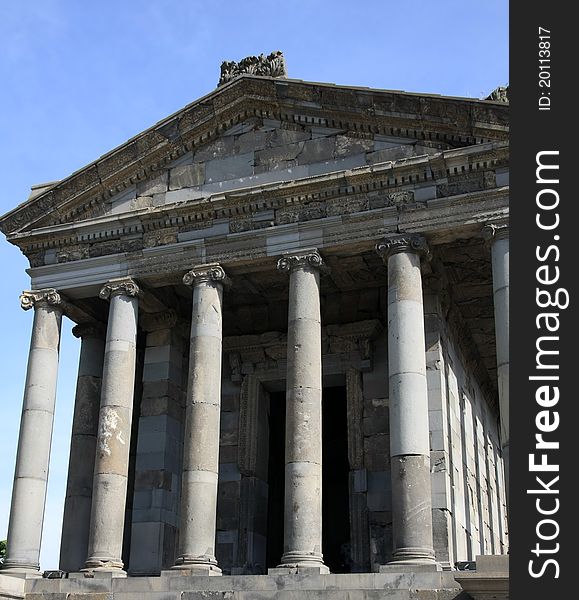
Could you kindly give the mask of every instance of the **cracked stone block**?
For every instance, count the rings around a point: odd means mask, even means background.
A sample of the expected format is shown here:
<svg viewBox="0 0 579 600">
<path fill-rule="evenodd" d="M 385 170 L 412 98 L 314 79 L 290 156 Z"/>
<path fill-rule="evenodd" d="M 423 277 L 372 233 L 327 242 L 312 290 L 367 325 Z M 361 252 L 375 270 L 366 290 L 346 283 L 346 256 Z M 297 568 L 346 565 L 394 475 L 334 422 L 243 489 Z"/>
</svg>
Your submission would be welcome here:
<svg viewBox="0 0 579 600">
<path fill-rule="evenodd" d="M 152 196 L 167 191 L 168 187 L 168 171 L 164 171 L 154 178 L 137 183 L 137 196 Z"/>
<path fill-rule="evenodd" d="M 183 188 L 201 186 L 205 181 L 205 165 L 202 163 L 194 163 L 180 166 L 171 169 L 169 180 L 169 190 L 177 190 Z"/>
</svg>

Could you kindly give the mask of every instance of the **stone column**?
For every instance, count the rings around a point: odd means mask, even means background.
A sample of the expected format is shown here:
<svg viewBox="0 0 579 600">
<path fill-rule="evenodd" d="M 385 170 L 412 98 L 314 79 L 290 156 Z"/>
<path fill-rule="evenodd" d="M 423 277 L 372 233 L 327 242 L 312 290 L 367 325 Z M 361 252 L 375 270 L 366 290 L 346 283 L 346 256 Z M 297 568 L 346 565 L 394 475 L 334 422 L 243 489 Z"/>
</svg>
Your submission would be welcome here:
<svg viewBox="0 0 579 600">
<path fill-rule="evenodd" d="M 8 547 L 2 571 L 18 573 L 38 572 L 53 424 L 56 390 L 63 301 L 57 291 L 52 289 L 34 291 L 24 291 L 20 298 L 23 310 L 34 308 L 34 317 L 23 403 L 7 539 Z"/>
<path fill-rule="evenodd" d="M 391 461 L 393 534 L 394 543 L 393 563 L 411 565 L 434 564 L 430 470 L 430 453 L 423 300 L 420 261 L 420 255 L 428 255 L 429 251 L 423 236 L 413 234 L 392 236 L 377 244 L 377 251 L 388 265 L 388 340 L 390 435 Z"/>
<path fill-rule="evenodd" d="M 193 286 L 192 314 L 190 345 L 190 357 L 186 412 L 180 514 L 179 549 L 174 569 L 187 569 L 191 574 L 210 575 L 221 575 L 221 570 L 217 565 L 215 550 L 220 424 L 222 345 L 222 300 L 223 286 L 227 279 L 224 271 L 219 264 L 206 264 L 193 268 L 183 278 L 184 284 Z"/>
<path fill-rule="evenodd" d="M 323 259 L 315 248 L 286 255 L 278 261 L 278 269 L 290 274 L 289 289 L 288 335 L 286 398 L 285 496 L 284 523 L 284 551 L 279 569 L 312 568 L 321 573 L 330 572 L 323 562 L 322 545 L 322 375 L 320 297 L 320 270 L 323 265 Z"/>
<path fill-rule="evenodd" d="M 483 229 L 483 236 L 491 245 L 495 325 L 497 367 L 501 441 L 507 498 L 508 505 L 509 473 L 509 233 L 508 224 L 488 224 Z"/>
<path fill-rule="evenodd" d="M 84 570 L 96 570 L 124 574 L 121 556 L 125 515 L 133 400 L 134 391 L 139 288 L 134 281 L 128 278 L 110 280 L 101 290 L 100 297 L 110 301 L 104 360 L 98 431 L 94 475 L 88 551 Z"/>
<path fill-rule="evenodd" d="M 80 359 L 78 372 L 73 419 L 66 494 L 64 508 L 60 554 L 60 569 L 67 572 L 81 571 L 87 556 L 92 497 L 93 476 L 97 438 L 102 375 L 105 345 L 105 329 L 101 324 L 88 323 L 75 326 L 72 331 L 74 336 L 81 339 Z"/>
</svg>

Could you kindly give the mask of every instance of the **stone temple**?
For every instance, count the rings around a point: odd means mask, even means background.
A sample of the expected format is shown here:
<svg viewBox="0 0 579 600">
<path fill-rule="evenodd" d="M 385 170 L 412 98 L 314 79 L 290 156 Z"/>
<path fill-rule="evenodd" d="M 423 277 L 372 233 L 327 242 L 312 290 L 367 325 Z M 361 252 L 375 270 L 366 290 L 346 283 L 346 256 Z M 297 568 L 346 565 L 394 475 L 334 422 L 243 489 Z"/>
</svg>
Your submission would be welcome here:
<svg viewBox="0 0 579 600">
<path fill-rule="evenodd" d="M 0 597 L 61 600 L 294 599 L 451 599 L 467 592 L 474 598 L 507 597 L 507 555 L 509 200 L 508 106 L 501 94 L 482 100 L 288 80 L 281 53 L 224 64 L 218 88 L 61 181 L 33 187 L 30 198 L 0 219 L 0 230 L 29 258 L 31 283 L 20 299 L 33 321 L 9 525 L 7 556 L 0 572 Z M 81 346 L 61 544 L 60 571 L 39 573 L 39 559 L 53 420 L 62 317 L 73 319 Z"/>
</svg>

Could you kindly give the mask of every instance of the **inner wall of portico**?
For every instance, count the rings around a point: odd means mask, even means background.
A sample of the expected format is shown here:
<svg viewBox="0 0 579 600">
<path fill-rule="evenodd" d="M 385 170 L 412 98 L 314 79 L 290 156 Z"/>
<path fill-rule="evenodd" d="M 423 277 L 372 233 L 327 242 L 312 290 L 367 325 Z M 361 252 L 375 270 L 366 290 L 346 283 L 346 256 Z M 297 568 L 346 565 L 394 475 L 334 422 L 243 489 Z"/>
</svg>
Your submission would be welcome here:
<svg viewBox="0 0 579 600">
<path fill-rule="evenodd" d="M 459 343 L 460 335 L 455 324 L 449 319 L 445 299 L 427 290 L 425 296 L 426 361 L 428 386 L 434 547 L 437 559 L 443 566 L 451 566 L 458 562 L 475 560 L 477 555 L 505 553 L 507 548 L 506 501 L 497 409 L 495 392 L 489 383 L 478 380 L 475 374 L 476 364 L 481 359 L 475 355 L 468 355 L 464 344 Z"/>
<path fill-rule="evenodd" d="M 187 327 L 177 319 L 175 311 L 168 311 L 145 316 L 142 320 L 144 344 L 141 369 L 142 377 L 134 478 L 134 492 L 132 502 L 132 517 L 130 525 L 130 547 L 128 569 L 132 575 L 154 575 L 174 564 L 177 544 L 181 472 L 182 466 L 184 407 L 188 358 Z"/>
</svg>

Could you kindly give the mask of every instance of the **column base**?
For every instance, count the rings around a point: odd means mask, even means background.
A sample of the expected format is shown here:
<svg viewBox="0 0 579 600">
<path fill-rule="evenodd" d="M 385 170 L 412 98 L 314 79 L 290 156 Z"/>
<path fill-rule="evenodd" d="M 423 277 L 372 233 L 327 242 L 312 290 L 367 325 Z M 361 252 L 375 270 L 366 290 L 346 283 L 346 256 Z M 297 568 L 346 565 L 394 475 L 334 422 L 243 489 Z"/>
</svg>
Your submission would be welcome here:
<svg viewBox="0 0 579 600">
<path fill-rule="evenodd" d="M 89 577 L 93 577 L 100 573 L 105 574 L 109 573 L 113 576 L 120 577 L 126 577 L 127 573 L 123 569 L 124 566 L 122 561 L 112 558 L 101 558 L 91 557 L 85 562 L 85 566 L 79 571 L 80 576 Z"/>
<path fill-rule="evenodd" d="M 212 556 L 199 556 L 195 557 L 191 556 L 181 556 L 176 561 L 175 565 L 171 569 L 162 571 L 161 575 L 182 575 L 186 576 L 190 575 L 211 576 L 218 576 L 222 575 L 222 571 L 218 566 L 216 559 Z"/>
<path fill-rule="evenodd" d="M 316 574 L 330 574 L 329 568 L 323 562 L 323 555 L 320 553 L 312 553 L 296 551 L 285 552 L 281 559 L 281 563 L 274 569 L 268 569 L 268 574 L 273 575 L 290 574 L 294 574 L 298 572 Z"/>
<path fill-rule="evenodd" d="M 393 554 L 392 560 L 385 565 L 380 565 L 379 570 L 380 573 L 416 571 L 423 572 L 434 572 L 443 570 L 442 566 L 435 560 L 434 551 L 427 548 L 410 548 L 399 548 Z"/>
</svg>

